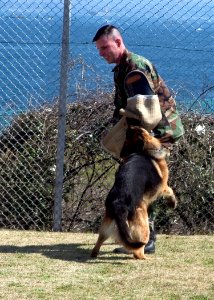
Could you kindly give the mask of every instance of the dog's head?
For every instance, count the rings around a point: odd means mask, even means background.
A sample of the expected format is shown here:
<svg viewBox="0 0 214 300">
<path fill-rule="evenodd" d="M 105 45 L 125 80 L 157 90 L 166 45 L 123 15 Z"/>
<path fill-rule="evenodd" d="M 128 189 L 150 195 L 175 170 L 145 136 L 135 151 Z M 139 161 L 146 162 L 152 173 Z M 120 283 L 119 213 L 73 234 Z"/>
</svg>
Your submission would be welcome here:
<svg viewBox="0 0 214 300">
<path fill-rule="evenodd" d="M 133 153 L 138 153 L 142 151 L 144 147 L 144 140 L 139 126 L 129 126 L 126 132 L 126 137 L 120 156 L 123 158 L 128 156 Z"/>
<path fill-rule="evenodd" d="M 123 147 L 121 153 L 121 157 L 123 158 L 133 153 L 141 153 L 143 152 L 153 156 L 153 150 L 160 150 L 162 147 L 160 141 L 151 135 L 150 135 L 148 131 L 143 128 L 139 126 L 129 126 L 126 132 L 126 139 Z"/>
</svg>

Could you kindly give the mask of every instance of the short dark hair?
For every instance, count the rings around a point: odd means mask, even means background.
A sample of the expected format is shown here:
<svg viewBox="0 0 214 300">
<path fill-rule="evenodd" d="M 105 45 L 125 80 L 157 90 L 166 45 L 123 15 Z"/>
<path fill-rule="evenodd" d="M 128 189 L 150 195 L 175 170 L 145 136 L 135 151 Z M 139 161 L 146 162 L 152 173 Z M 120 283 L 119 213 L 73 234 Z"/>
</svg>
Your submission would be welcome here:
<svg viewBox="0 0 214 300">
<path fill-rule="evenodd" d="M 101 27 L 96 33 L 92 41 L 95 42 L 102 36 L 104 35 L 108 35 L 111 34 L 114 29 L 118 30 L 118 28 L 112 25 L 105 25 Z"/>
</svg>

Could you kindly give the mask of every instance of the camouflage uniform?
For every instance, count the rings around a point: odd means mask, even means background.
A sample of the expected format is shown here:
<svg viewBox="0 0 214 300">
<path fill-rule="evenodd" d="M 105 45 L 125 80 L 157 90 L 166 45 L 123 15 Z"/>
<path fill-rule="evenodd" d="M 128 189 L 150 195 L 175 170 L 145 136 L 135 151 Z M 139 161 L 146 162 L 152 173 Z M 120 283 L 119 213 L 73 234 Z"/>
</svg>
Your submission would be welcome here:
<svg viewBox="0 0 214 300">
<path fill-rule="evenodd" d="M 150 61 L 143 57 L 130 52 L 126 51 L 121 59 L 120 64 L 116 65 L 113 70 L 114 74 L 115 90 L 115 97 L 114 102 L 115 108 L 113 117 L 116 121 L 120 118 L 119 111 L 121 108 L 125 108 L 127 104 L 127 100 L 130 96 L 127 92 L 125 88 L 125 79 L 128 73 L 134 70 L 139 70 L 143 72 L 147 79 L 149 83 L 151 89 L 154 93 L 158 95 L 159 100 L 162 112 L 162 119 L 160 122 L 153 130 L 155 137 L 161 140 L 163 146 L 170 149 L 171 145 L 177 141 L 184 133 L 184 131 L 179 114 L 177 110 L 175 101 L 170 92 L 168 88 L 162 79 L 158 74 L 156 69 Z M 150 241 L 155 241 L 156 237 L 154 229 L 154 222 L 155 218 L 154 207 L 150 207 L 149 215 L 150 233 Z"/>
<path fill-rule="evenodd" d="M 184 134 L 184 130 L 176 107 L 176 103 L 170 92 L 168 88 L 162 79 L 158 74 L 156 69 L 151 62 L 142 56 L 137 55 L 126 51 L 123 56 L 119 64 L 113 69 L 114 74 L 115 90 L 115 99 L 114 101 L 115 109 L 113 117 L 116 119 L 120 119 L 119 112 L 120 108 L 125 108 L 127 104 L 127 99 L 130 95 L 127 94 L 124 83 L 126 75 L 130 72 L 137 69 L 143 72 L 146 76 L 151 88 L 154 93 L 158 95 L 163 117 L 159 124 L 153 130 L 156 137 L 161 140 L 163 146 L 168 147 L 175 142 Z"/>
</svg>

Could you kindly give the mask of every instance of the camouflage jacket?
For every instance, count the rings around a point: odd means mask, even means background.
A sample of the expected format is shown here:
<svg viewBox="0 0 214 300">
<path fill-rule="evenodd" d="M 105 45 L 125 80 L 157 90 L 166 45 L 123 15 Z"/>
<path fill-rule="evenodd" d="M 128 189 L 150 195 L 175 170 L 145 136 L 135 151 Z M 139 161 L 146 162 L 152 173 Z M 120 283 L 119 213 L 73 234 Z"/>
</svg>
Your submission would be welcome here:
<svg viewBox="0 0 214 300">
<path fill-rule="evenodd" d="M 129 52 L 125 52 L 119 64 L 115 66 L 113 70 L 114 74 L 115 92 L 115 97 L 114 101 L 115 109 L 113 117 L 116 119 L 119 119 L 119 112 L 120 108 L 125 108 L 127 104 L 127 100 L 128 96 L 125 87 L 124 81 L 127 74 L 132 71 L 137 69 L 143 72 L 146 76 L 151 88 L 155 94 L 159 95 L 158 96 L 163 116 L 161 121 L 153 131 L 156 137 L 160 139 L 161 141 L 166 147 L 178 140 L 184 133 L 184 131 L 180 117 L 177 109 L 175 100 L 172 96 L 168 88 L 161 77 L 158 74 L 156 69 L 152 63 L 148 60 L 142 56 L 137 55 Z"/>
</svg>

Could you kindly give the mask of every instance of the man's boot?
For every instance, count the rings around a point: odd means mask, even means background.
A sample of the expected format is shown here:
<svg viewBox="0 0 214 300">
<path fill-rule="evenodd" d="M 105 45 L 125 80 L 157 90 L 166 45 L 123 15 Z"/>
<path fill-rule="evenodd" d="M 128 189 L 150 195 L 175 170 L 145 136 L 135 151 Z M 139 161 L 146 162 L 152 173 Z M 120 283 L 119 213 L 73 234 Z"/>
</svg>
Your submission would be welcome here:
<svg viewBox="0 0 214 300">
<path fill-rule="evenodd" d="M 144 249 L 144 253 L 146 254 L 150 254 L 155 253 L 155 249 L 156 235 L 154 229 L 151 229 L 150 227 L 150 235 L 149 240 Z"/>
</svg>

